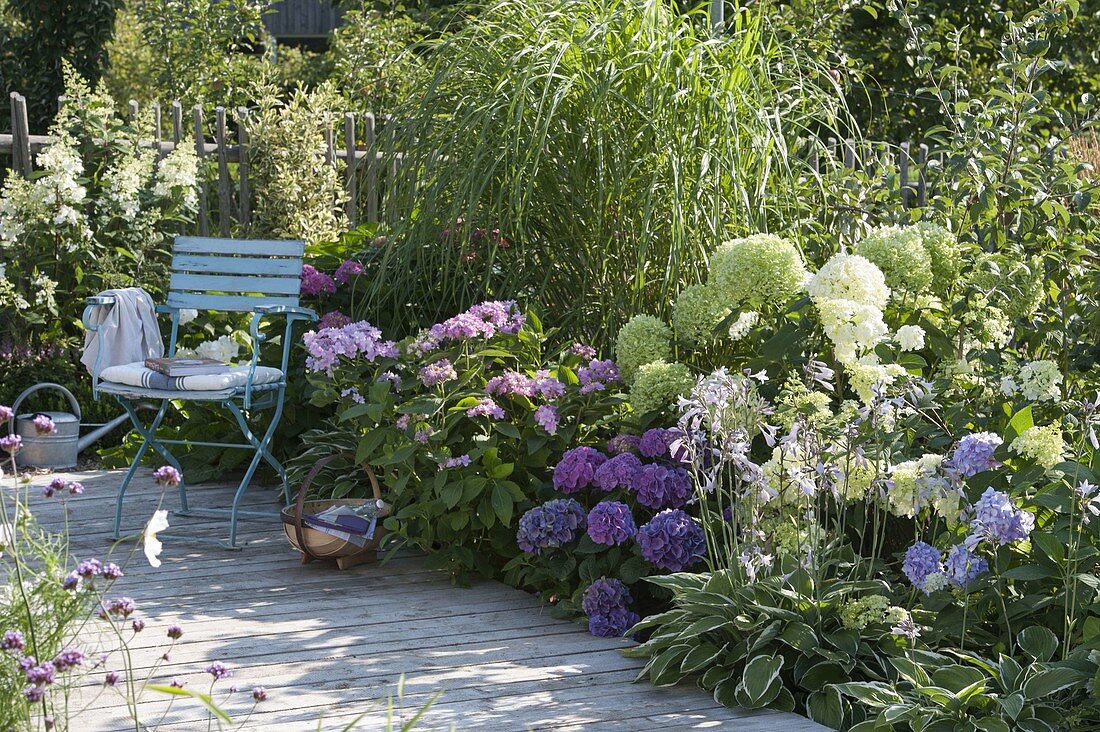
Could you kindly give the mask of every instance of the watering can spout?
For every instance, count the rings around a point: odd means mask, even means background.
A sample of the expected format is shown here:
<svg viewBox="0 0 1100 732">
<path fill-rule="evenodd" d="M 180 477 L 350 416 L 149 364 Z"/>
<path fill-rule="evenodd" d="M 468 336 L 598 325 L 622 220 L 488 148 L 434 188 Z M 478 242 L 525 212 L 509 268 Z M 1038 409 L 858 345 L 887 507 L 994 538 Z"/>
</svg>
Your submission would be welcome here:
<svg viewBox="0 0 1100 732">
<path fill-rule="evenodd" d="M 78 452 L 82 451 L 122 424 L 128 421 L 129 417 L 126 413 L 117 417 L 85 435 L 78 440 Z"/>
</svg>

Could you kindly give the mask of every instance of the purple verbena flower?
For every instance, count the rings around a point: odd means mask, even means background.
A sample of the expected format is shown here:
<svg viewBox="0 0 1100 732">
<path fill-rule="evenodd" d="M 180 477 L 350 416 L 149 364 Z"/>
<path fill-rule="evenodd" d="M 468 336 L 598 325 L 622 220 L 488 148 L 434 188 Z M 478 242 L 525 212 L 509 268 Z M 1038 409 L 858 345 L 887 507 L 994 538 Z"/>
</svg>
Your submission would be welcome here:
<svg viewBox="0 0 1100 732">
<path fill-rule="evenodd" d="M 658 514 L 646 524 L 639 528 L 636 538 L 643 558 L 658 568 L 679 572 L 695 564 L 706 555 L 706 541 L 703 529 L 699 522 L 680 509 L 668 509 Z"/>
<path fill-rule="evenodd" d="M 572 499 L 555 499 L 530 509 L 521 517 L 517 533 L 517 543 L 522 550 L 530 554 L 539 554 L 542 549 L 559 547 L 574 540 L 585 525 L 585 512 L 579 503 Z"/>
<path fill-rule="evenodd" d="M 113 581 L 121 578 L 124 574 L 120 566 L 114 563 L 108 562 L 102 566 L 102 575 L 105 579 Z"/>
<path fill-rule="evenodd" d="M 18 451 L 22 446 L 22 436 L 10 434 L 0 438 L 0 448 L 12 454 Z"/>
<path fill-rule="evenodd" d="M 36 414 L 33 419 L 32 423 L 38 435 L 52 434 L 57 432 L 57 428 L 53 420 L 47 414 Z"/>
<path fill-rule="evenodd" d="M 80 575 L 75 571 L 68 574 L 62 583 L 62 589 L 69 591 L 75 591 L 79 585 L 79 581 Z"/>
<path fill-rule="evenodd" d="M 135 633 L 138 633 L 144 630 L 146 626 L 146 621 L 139 618 L 132 621 L 132 628 Z"/>
<path fill-rule="evenodd" d="M 51 498 L 56 494 L 64 490 L 67 485 L 67 481 L 61 477 L 54 477 L 42 490 L 43 496 L 47 498 Z"/>
<path fill-rule="evenodd" d="M 55 677 L 55 667 L 49 663 L 42 663 L 25 669 L 25 676 L 28 683 L 36 685 L 44 685 L 53 684 Z"/>
<path fill-rule="evenodd" d="M 5 405 L 0 405 L 0 421 L 9 421 L 14 418 L 14 414 L 13 410 L 9 407 Z"/>
<path fill-rule="evenodd" d="M 76 574 L 86 579 L 91 579 L 102 574 L 102 564 L 98 559 L 90 558 L 80 562 L 75 569 Z"/>
<path fill-rule="evenodd" d="M 261 686 L 254 686 L 251 692 L 253 699 L 257 702 L 261 702 L 267 700 L 268 694 L 265 688 Z"/>
<path fill-rule="evenodd" d="M 127 597 L 122 597 L 105 601 L 102 605 L 99 613 L 101 617 L 114 616 L 125 618 L 132 614 L 136 609 L 136 605 L 132 599 Z"/>
<path fill-rule="evenodd" d="M 222 662 L 214 661 L 206 666 L 204 669 L 205 672 L 211 674 L 216 681 L 230 677 L 232 674 Z"/>
<path fill-rule="evenodd" d="M 104 685 L 113 687 L 117 687 L 120 685 L 122 678 L 120 674 L 116 671 L 110 671 L 106 673 L 104 680 Z"/>
<path fill-rule="evenodd" d="M 611 546 L 621 544 L 634 537 L 637 531 L 635 523 L 629 507 L 624 503 L 612 501 L 605 501 L 596 504 L 587 515 L 587 534 L 595 543 Z"/>
<path fill-rule="evenodd" d="M 168 627 L 167 631 L 167 635 L 170 639 L 177 640 L 182 637 L 183 633 L 182 628 L 178 625 L 173 624 Z"/>
<path fill-rule="evenodd" d="M 594 482 L 596 486 L 605 492 L 609 492 L 618 488 L 633 488 L 643 467 L 639 458 L 631 453 L 623 453 L 609 459 L 601 465 L 596 471 Z"/>
<path fill-rule="evenodd" d="M 182 475 L 177 469 L 171 466 L 165 465 L 154 471 L 153 476 L 156 484 L 172 487 L 178 486 L 182 480 Z"/>
<path fill-rule="evenodd" d="M 74 667 L 81 666 L 87 658 L 86 654 L 81 650 L 74 648 L 65 648 L 53 659 L 52 664 L 57 671 L 64 672 Z"/>
<path fill-rule="evenodd" d="M 584 446 L 567 450 L 553 470 L 553 484 L 556 489 L 568 494 L 577 492 L 593 484 L 596 471 L 607 459 L 606 455 L 591 447 Z"/>
<path fill-rule="evenodd" d="M 70 494 L 74 496 L 81 495 L 84 493 L 84 487 L 81 482 L 72 481 L 67 484 L 67 488 Z"/>
<path fill-rule="evenodd" d="M 23 651 L 26 647 L 26 643 L 24 635 L 19 630 L 7 630 L 0 639 L 0 650 L 7 651 Z"/>
</svg>

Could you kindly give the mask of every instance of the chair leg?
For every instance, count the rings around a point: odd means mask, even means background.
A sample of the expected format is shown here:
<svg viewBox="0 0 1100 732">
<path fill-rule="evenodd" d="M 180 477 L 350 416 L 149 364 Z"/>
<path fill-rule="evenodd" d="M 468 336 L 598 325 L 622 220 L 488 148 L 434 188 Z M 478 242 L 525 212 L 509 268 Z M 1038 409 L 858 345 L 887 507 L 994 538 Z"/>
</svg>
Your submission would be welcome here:
<svg viewBox="0 0 1100 732">
<path fill-rule="evenodd" d="M 179 469 L 179 464 L 158 442 L 155 437 L 155 433 L 167 411 L 168 401 L 163 401 L 148 429 L 146 428 L 132 403 L 124 398 L 118 396 L 118 401 L 130 417 L 134 429 L 142 435 L 142 442 L 121 484 L 116 497 L 115 515 L 113 535 L 113 539 L 119 539 L 121 535 L 120 530 L 121 526 L 122 506 L 124 495 L 145 454 L 150 446 L 165 456 L 173 466 Z M 183 484 L 181 480 L 180 490 L 182 496 Z"/>
<path fill-rule="evenodd" d="M 229 402 L 225 404 L 234 416 L 244 436 L 255 449 L 255 453 L 240 483 L 233 500 L 230 515 L 230 525 L 229 548 L 236 548 L 236 531 L 240 502 L 261 460 L 264 459 L 278 471 L 283 482 L 284 499 L 289 503 L 289 492 L 284 467 L 270 454 L 268 447 L 281 419 L 284 392 L 280 389 L 278 404 L 262 439 L 256 439 L 241 410 L 235 403 Z"/>
</svg>

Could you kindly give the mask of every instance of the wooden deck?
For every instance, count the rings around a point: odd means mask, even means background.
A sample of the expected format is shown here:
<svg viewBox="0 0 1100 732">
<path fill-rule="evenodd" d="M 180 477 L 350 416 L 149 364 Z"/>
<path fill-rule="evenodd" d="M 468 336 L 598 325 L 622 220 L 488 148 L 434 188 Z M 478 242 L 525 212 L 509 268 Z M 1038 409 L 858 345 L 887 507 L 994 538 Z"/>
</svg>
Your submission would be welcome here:
<svg viewBox="0 0 1100 732">
<path fill-rule="evenodd" d="M 233 683 L 241 688 L 223 705 L 239 726 L 252 706 L 249 689 L 262 684 L 270 695 L 243 724 L 249 730 L 316 730 L 338 730 L 366 711 L 356 730 L 384 730 L 387 698 L 394 696 L 400 675 L 405 674 L 405 697 L 397 717 L 407 719 L 436 692 L 443 692 L 416 729 L 590 730 L 719 729 L 793 732 L 825 729 L 797 715 L 723 708 L 694 687 L 660 688 L 632 683 L 640 664 L 619 654 L 628 641 L 591 637 L 581 625 L 554 618 L 529 594 L 486 580 L 468 589 L 453 587 L 441 572 L 426 569 L 420 556 L 399 556 L 385 566 L 367 565 L 340 572 L 328 564 L 301 565 L 284 540 L 277 520 L 247 519 L 242 528 L 243 551 L 232 552 L 173 533 L 173 529 L 195 537 L 222 538 L 227 530 L 225 520 L 170 516 L 161 569 L 151 569 L 140 552 L 133 555 L 111 596 L 132 596 L 148 626 L 132 643 L 134 663 L 145 675 L 167 648 L 166 627 L 178 622 L 185 635 L 153 676 L 158 684 L 177 677 L 191 688 L 207 690 L 210 680 L 201 667 L 215 659 L 228 665 L 234 676 L 215 685 L 215 699 L 222 700 Z M 119 472 L 74 473 L 87 489 L 83 497 L 68 499 L 72 551 L 77 559 L 105 556 L 112 544 L 108 536 Z M 91 685 L 81 693 L 94 703 L 74 728 L 84 731 L 133 729 L 120 694 Z M 190 699 L 169 704 L 165 697 L 149 693 L 139 707 L 142 720 L 151 723 L 167 712 L 160 730 L 206 729 L 204 710 Z M 152 513 L 161 494 L 146 470 L 135 479 L 128 496 L 122 530 L 136 533 Z M 32 508 L 45 525 L 59 525 L 63 520 L 59 499 L 46 499 L 32 489 Z M 203 486 L 191 490 L 192 505 L 227 506 L 230 488 Z M 249 499 L 252 508 L 276 508 L 274 491 L 254 490 Z M 121 562 L 136 546 L 127 542 L 116 547 L 111 560 Z M 81 642 L 93 647 L 102 640 L 88 630 Z M 174 494 L 165 496 L 165 508 L 174 508 Z M 112 658 L 105 668 L 120 669 L 119 659 Z M 38 476 L 33 483 L 44 486 L 50 476 Z"/>
</svg>

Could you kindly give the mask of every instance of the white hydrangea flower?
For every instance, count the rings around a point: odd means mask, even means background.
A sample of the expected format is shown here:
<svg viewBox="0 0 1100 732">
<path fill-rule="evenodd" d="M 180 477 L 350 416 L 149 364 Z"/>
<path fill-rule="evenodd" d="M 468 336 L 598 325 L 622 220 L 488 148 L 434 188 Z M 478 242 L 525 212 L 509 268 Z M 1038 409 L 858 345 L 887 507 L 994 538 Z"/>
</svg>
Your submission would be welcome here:
<svg viewBox="0 0 1100 732">
<path fill-rule="evenodd" d="M 140 209 L 140 196 L 153 172 L 156 152 L 151 148 L 130 151 L 126 154 L 119 157 L 116 163 L 107 169 L 104 175 L 104 187 L 107 200 L 115 207 L 122 218 L 131 219 L 137 215 Z"/>
<path fill-rule="evenodd" d="M 180 196 L 180 205 L 186 210 L 195 210 L 198 202 L 197 184 L 198 168 L 198 160 L 194 151 L 186 145 L 179 145 L 159 162 L 153 192 L 156 197 L 164 199 Z"/>
<path fill-rule="evenodd" d="M 736 321 L 731 324 L 728 332 L 731 340 L 737 341 L 745 337 L 758 321 L 759 317 L 759 313 L 755 311 L 747 311 L 741 313 Z"/>
<path fill-rule="evenodd" d="M 178 321 L 179 325 L 185 325 L 193 321 L 198 317 L 198 309 L 184 308 L 179 310 L 179 319 Z"/>
<path fill-rule="evenodd" d="M 240 346 L 238 342 L 229 336 L 223 335 L 217 339 L 207 341 L 199 345 L 195 350 L 195 354 L 200 358 L 208 358 L 228 363 L 234 361 L 239 354 Z"/>
<path fill-rule="evenodd" d="M 852 300 L 840 299 L 825 299 L 817 302 L 818 313 L 827 335 L 834 345 L 834 350 L 837 360 L 844 364 L 855 362 L 861 355 L 870 351 L 888 335 L 888 329 L 884 321 L 882 312 L 879 308 Z"/>
<path fill-rule="evenodd" d="M 812 300 L 817 304 L 826 300 L 848 300 L 880 310 L 884 309 L 890 296 L 890 290 L 880 269 L 863 256 L 842 253 L 832 256 L 809 281 L 807 289 Z"/>
<path fill-rule="evenodd" d="M 925 331 L 920 326 L 910 325 L 905 325 L 898 329 L 895 338 L 899 346 L 902 351 L 916 351 L 922 349 L 925 344 Z"/>
<path fill-rule="evenodd" d="M 1035 402 L 1056 401 L 1061 397 L 1061 391 L 1059 386 L 1064 379 L 1056 363 L 1050 360 L 1037 360 L 1026 363 L 1018 372 L 1019 390 L 1026 400 Z"/>
</svg>

